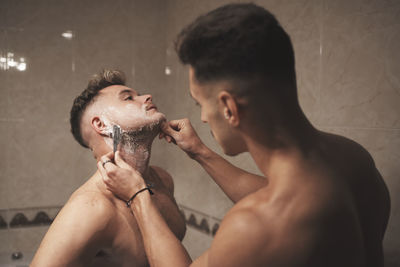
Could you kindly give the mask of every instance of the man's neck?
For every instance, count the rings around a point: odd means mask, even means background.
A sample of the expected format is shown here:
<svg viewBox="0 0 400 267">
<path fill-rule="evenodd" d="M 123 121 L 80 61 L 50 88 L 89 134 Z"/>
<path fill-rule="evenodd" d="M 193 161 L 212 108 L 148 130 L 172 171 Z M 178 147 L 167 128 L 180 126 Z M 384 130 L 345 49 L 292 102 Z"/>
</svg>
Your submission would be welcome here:
<svg viewBox="0 0 400 267">
<path fill-rule="evenodd" d="M 152 142 L 159 132 L 159 127 L 144 127 L 138 131 L 126 131 L 122 133 L 121 141 L 117 150 L 121 151 L 121 155 L 126 162 L 132 167 L 144 176 L 146 176 L 148 169 L 151 152 Z"/>
<path fill-rule="evenodd" d="M 140 173 L 141 173 L 144 178 L 147 174 L 148 170 L 150 157 L 151 153 L 152 142 L 159 132 L 159 127 L 148 128 L 144 127 L 139 131 L 123 131 L 121 138 L 121 141 L 118 146 L 118 151 L 120 151 L 121 156 L 129 165 Z M 113 143 L 111 137 L 106 137 L 93 151 L 96 159 L 100 161 L 100 157 L 107 153 L 111 151 Z"/>
<path fill-rule="evenodd" d="M 151 152 L 151 148 L 154 137 L 149 140 L 132 140 L 132 136 L 126 136 L 123 138 L 127 138 L 126 142 L 123 141 L 120 145 L 118 149 L 121 153 L 121 155 L 126 162 L 133 168 L 143 175 L 147 174 L 147 169 L 148 169 Z"/>
<path fill-rule="evenodd" d="M 305 159 L 309 158 L 309 156 L 316 148 L 318 141 L 318 132 L 307 120 L 302 123 L 296 122 L 296 132 L 292 127 L 288 128 L 277 129 L 272 136 L 258 129 L 248 129 L 245 134 L 245 141 L 249 152 L 260 170 L 268 179 L 272 180 L 276 177 L 295 169 L 297 165 L 300 166 Z"/>
</svg>

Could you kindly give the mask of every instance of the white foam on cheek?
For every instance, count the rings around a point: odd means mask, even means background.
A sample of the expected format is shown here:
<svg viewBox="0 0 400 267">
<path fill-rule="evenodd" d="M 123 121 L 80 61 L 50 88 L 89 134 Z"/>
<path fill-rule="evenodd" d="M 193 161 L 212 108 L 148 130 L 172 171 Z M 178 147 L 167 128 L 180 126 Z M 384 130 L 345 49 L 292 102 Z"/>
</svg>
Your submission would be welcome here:
<svg viewBox="0 0 400 267">
<path fill-rule="evenodd" d="M 107 135 L 108 136 L 104 136 L 103 139 L 107 146 L 111 148 L 112 150 L 113 146 L 113 138 L 112 140 L 113 125 L 115 125 L 109 118 L 109 110 L 103 110 L 100 115 L 100 119 L 102 120 L 106 127 L 104 131 L 106 131 L 103 133 Z"/>
<path fill-rule="evenodd" d="M 120 110 L 113 106 L 107 106 L 107 107 L 102 109 L 100 113 L 100 117 L 106 125 L 108 130 L 112 133 L 112 127 L 117 124 L 117 122 L 111 118 L 116 118 L 123 117 L 124 115 Z"/>
<path fill-rule="evenodd" d="M 146 120 L 147 119 L 146 112 L 146 106 L 144 105 L 143 104 L 141 108 L 139 108 L 133 104 L 130 103 L 125 106 L 127 110 L 131 110 L 131 112 L 133 112 L 136 119 L 142 119 Z"/>
<path fill-rule="evenodd" d="M 104 137 L 104 139 L 103 137 L 104 141 L 109 148 L 112 149 L 113 149 L 113 139 L 108 137 Z"/>
<path fill-rule="evenodd" d="M 113 146 L 112 132 L 112 128 L 113 129 L 111 125 L 112 124 L 108 124 L 106 129 L 106 133 L 104 133 L 108 136 L 104 136 L 103 139 L 107 146 L 111 148 L 112 150 Z"/>
<path fill-rule="evenodd" d="M 101 121 L 102 120 L 106 127 L 105 130 L 105 134 L 109 134 L 107 135 L 111 136 L 113 129 L 114 122 L 113 124 L 106 116 L 102 115 L 100 117 Z"/>
</svg>

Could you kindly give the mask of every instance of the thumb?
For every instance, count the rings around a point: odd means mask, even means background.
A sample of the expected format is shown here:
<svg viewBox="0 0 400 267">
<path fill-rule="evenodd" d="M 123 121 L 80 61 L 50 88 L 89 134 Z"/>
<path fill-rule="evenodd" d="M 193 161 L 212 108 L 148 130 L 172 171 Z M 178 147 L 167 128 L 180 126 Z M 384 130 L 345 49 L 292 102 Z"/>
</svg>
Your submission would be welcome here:
<svg viewBox="0 0 400 267">
<path fill-rule="evenodd" d="M 114 154 L 111 150 L 111 152 L 108 152 L 108 153 L 103 156 L 105 156 L 111 160 L 114 160 Z"/>
<path fill-rule="evenodd" d="M 163 133 L 172 137 L 175 139 L 175 136 L 176 138 L 178 132 L 170 126 L 170 123 L 164 123 L 161 128 L 161 129 Z"/>
<path fill-rule="evenodd" d="M 115 154 L 115 161 L 116 165 L 122 168 L 128 169 L 132 169 L 132 167 L 122 159 L 122 158 L 119 151 L 118 150 Z"/>
</svg>

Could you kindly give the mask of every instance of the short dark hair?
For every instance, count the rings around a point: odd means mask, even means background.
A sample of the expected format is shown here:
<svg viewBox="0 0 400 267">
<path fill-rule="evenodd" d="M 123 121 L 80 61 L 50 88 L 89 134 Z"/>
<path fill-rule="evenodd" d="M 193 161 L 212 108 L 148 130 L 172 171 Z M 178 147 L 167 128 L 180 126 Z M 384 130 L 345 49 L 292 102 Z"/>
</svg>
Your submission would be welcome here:
<svg viewBox="0 0 400 267">
<path fill-rule="evenodd" d="M 251 82 L 255 80 L 272 81 L 276 84 L 286 84 L 295 85 L 295 63 L 293 47 L 289 37 L 272 14 L 263 8 L 254 4 L 228 4 L 199 17 L 194 22 L 183 29 L 178 36 L 175 42 L 175 48 L 182 63 L 191 65 L 194 70 L 196 80 L 201 83 L 213 82 L 223 79 L 231 79 Z"/>
<path fill-rule="evenodd" d="M 102 89 L 112 85 L 125 85 L 125 75 L 122 71 L 114 70 L 102 70 L 99 74 L 93 75 L 92 79 L 90 79 L 86 88 L 80 95 L 76 97 L 73 103 L 70 113 L 70 119 L 71 131 L 76 141 L 84 147 L 89 148 L 88 144 L 84 141 L 81 132 L 81 119 L 84 112 L 89 104 L 93 103 L 96 97 Z"/>
</svg>

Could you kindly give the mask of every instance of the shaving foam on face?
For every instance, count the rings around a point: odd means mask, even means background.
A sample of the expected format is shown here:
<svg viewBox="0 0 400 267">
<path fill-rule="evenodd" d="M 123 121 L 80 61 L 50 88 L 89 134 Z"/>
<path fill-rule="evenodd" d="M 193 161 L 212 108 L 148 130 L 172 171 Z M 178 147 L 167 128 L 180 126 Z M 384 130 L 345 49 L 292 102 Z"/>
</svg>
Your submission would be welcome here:
<svg viewBox="0 0 400 267">
<path fill-rule="evenodd" d="M 126 162 L 141 173 L 144 173 L 148 166 L 151 152 L 151 148 L 153 140 L 160 133 L 160 124 L 166 120 L 165 114 L 158 112 L 150 113 L 146 117 L 146 112 L 140 113 L 141 112 L 136 113 L 134 118 L 129 116 L 126 112 L 122 112 L 113 107 L 109 107 L 102 110 L 100 116 L 105 126 L 104 133 L 106 136 L 103 137 L 104 141 L 111 151 L 114 147 L 113 140 L 113 129 L 114 125 L 119 125 L 121 129 L 121 134 L 118 149 Z M 119 118 L 121 124 L 116 122 L 111 118 Z"/>
<path fill-rule="evenodd" d="M 107 135 L 103 137 L 104 141 L 107 145 L 108 146 L 112 149 L 113 147 L 112 132 L 113 134 L 113 125 L 115 125 L 115 124 L 110 122 L 107 117 L 102 114 L 100 117 L 104 124 L 105 124 L 106 128 L 104 130 L 104 134 Z"/>
</svg>

